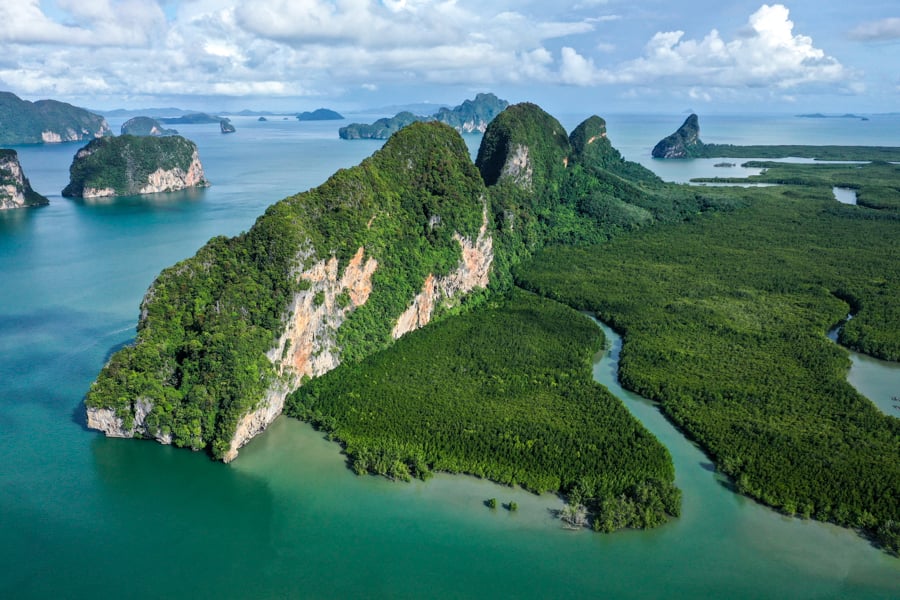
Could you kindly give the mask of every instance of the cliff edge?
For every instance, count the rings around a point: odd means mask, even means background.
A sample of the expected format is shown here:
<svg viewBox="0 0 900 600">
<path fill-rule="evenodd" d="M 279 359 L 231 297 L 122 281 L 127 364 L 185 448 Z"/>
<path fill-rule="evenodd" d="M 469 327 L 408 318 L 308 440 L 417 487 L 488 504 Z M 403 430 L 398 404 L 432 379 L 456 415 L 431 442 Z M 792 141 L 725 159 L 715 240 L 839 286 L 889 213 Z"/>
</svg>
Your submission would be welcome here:
<svg viewBox="0 0 900 600">
<path fill-rule="evenodd" d="M 657 143 L 651 153 L 654 158 L 674 159 L 691 158 L 697 156 L 704 145 L 699 136 L 699 120 L 696 114 L 691 114 L 677 131 Z"/>
<path fill-rule="evenodd" d="M 29 181 L 25 176 L 18 159 L 17 151 L 8 149 L 0 149 L 0 210 L 48 204 L 47 198 L 37 193 L 32 189 Z"/>
</svg>

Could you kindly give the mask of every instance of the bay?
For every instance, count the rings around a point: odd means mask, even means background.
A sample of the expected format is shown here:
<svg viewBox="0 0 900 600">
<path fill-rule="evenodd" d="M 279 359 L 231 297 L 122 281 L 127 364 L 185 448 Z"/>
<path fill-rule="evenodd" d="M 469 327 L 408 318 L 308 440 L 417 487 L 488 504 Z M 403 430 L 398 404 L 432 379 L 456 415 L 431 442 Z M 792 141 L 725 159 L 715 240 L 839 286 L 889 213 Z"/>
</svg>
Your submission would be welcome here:
<svg viewBox="0 0 900 600">
<path fill-rule="evenodd" d="M 786 518 L 731 492 L 710 468 L 708 459 L 668 425 L 653 406 L 623 395 L 627 404 L 672 452 L 685 500 L 683 517 L 657 530 L 606 535 L 561 530 L 549 513 L 560 501 L 470 478 L 439 475 L 427 483 L 396 484 L 374 477 L 356 477 L 346 466 L 338 447 L 304 424 L 283 418 L 243 450 L 239 459 L 228 466 L 211 462 L 205 455 L 144 442 L 107 439 L 84 428 L 82 398 L 110 353 L 133 338 L 141 298 L 158 271 L 194 253 L 209 237 L 241 233 L 275 200 L 320 184 L 338 168 L 354 165 L 380 147 L 381 141 L 339 141 L 336 130 L 342 123 L 234 117 L 237 133 L 223 136 L 216 125 L 178 125 L 180 132 L 197 142 L 211 187 L 205 190 L 92 203 L 61 198 L 71 159 L 81 144 L 17 147 L 25 170 L 35 189 L 51 198 L 49 207 L 0 213 L 0 514 L 0 596 L 5 597 L 471 597 L 703 597 L 890 598 L 900 596 L 900 561 L 887 557 L 852 532 L 818 523 Z M 774 118 L 718 117 L 703 121 L 705 141 L 744 143 L 876 143 L 900 131 L 896 119 L 870 127 L 864 136 L 851 127 L 873 123 Z M 607 116 L 611 141 L 629 158 L 658 169 L 648 151 L 658 139 L 680 125 L 677 117 Z M 490 497 L 519 503 L 519 511 L 490 510 L 482 503 Z M 480 136 L 465 137 L 470 150 L 476 151 Z M 562 120 L 569 130 L 587 114 Z M 778 133 L 791 139 L 760 139 Z"/>
</svg>

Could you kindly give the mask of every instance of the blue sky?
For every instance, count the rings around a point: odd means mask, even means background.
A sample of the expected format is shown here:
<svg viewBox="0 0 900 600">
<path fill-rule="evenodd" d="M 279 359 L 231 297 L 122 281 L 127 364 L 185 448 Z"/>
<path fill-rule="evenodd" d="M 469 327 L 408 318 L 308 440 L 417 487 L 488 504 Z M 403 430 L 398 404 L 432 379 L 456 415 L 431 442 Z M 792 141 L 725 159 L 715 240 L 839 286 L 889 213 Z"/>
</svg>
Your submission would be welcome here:
<svg viewBox="0 0 900 600">
<path fill-rule="evenodd" d="M 511 101 L 534 101 L 554 112 L 599 105 L 607 112 L 680 112 L 689 108 L 701 112 L 900 112 L 900 4 L 896 1 L 823 2 L 819 0 L 790 0 L 773 4 L 741 0 L 540 0 L 6 0 L 0 4 L 0 88 L 28 99 L 55 98 L 94 108 L 177 106 L 184 108 L 302 110 L 323 106 L 350 111 L 393 104 L 429 101 L 455 104 L 479 91 L 492 91 Z"/>
</svg>

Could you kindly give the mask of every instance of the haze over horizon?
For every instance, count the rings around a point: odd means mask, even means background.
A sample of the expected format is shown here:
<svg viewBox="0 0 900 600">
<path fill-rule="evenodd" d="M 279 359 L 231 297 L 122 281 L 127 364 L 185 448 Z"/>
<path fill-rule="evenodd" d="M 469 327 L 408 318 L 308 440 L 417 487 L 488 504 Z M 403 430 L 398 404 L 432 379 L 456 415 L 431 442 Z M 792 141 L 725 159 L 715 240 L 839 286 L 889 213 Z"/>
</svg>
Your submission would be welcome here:
<svg viewBox="0 0 900 600">
<path fill-rule="evenodd" d="M 895 2 L 831 3 L 797 0 L 771 5 L 753 1 L 692 0 L 676 5 L 658 0 L 567 0 L 551 3 L 525 0 L 479 3 L 472 0 L 258 0 L 252 3 L 235 0 L 21 0 L 0 4 L 0 89 L 30 100 L 51 98 L 98 110 L 174 106 L 187 109 L 301 111 L 323 106 L 349 112 L 388 105 L 416 103 L 457 104 L 483 90 L 514 102 L 533 100 L 552 112 L 576 109 L 587 102 L 606 112 L 782 112 L 868 113 L 897 111 L 900 81 L 891 60 L 900 46 L 900 9 Z"/>
</svg>

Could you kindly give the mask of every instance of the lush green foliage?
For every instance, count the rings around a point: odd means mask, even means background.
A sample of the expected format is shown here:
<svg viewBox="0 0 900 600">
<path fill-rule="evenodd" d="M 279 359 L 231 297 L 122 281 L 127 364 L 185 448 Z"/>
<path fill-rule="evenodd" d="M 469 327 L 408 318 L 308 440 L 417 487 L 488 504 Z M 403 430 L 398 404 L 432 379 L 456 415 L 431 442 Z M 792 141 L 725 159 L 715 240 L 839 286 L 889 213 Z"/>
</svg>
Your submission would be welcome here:
<svg viewBox="0 0 900 600">
<path fill-rule="evenodd" d="M 685 121 L 679 129 L 656 144 L 650 154 L 655 158 L 693 158 L 702 156 L 706 145 L 699 139 L 699 121 L 696 114 L 691 114 Z"/>
<path fill-rule="evenodd" d="M 220 116 L 215 116 L 204 113 L 191 113 L 176 117 L 163 117 L 159 119 L 160 122 L 168 124 L 206 124 L 219 123 L 223 120 Z"/>
<path fill-rule="evenodd" d="M 45 205 L 49 203 L 48 199 L 34 191 L 31 187 L 29 180 L 25 177 L 18 159 L 18 155 L 15 150 L 7 149 L 0 149 L 0 187 L 12 186 L 16 193 L 21 193 L 24 197 L 24 205 L 28 206 Z M 5 196 L 0 196 L 0 207 L 9 199 Z M 21 177 L 16 175 L 17 172 L 21 174 Z M 18 206 L 15 202 L 12 206 Z"/>
<path fill-rule="evenodd" d="M 359 166 L 340 171 L 319 188 L 274 203 L 248 232 L 234 238 L 215 237 L 193 257 L 165 270 L 152 285 L 142 306 L 142 316 L 135 345 L 115 354 L 93 385 L 86 400 L 88 406 L 114 408 L 130 427 L 136 403 L 145 398 L 153 407 L 145 421 L 151 433 L 171 434 L 174 444 L 210 449 L 217 458 L 225 454 L 239 418 L 258 402 L 276 375 L 266 354 L 282 332 L 290 298 L 302 287 L 295 272 L 335 255 L 343 266 L 361 246 L 379 262 L 368 303 L 352 312 L 339 331 L 343 360 L 355 360 L 390 343 L 390 328 L 418 291 L 428 273 L 444 273 L 458 264 L 460 245 L 452 236 L 455 231 L 474 239 L 482 222 L 484 188 L 460 136 L 446 126 L 432 123 L 408 128 Z M 431 216 L 440 216 L 440 226 L 431 226 Z M 172 138 L 133 138 L 160 141 Z"/>
<path fill-rule="evenodd" d="M 32 144 L 43 142 L 42 132 L 50 132 L 59 134 L 63 140 L 74 139 L 88 139 L 108 133 L 108 127 L 103 117 L 66 103 L 50 100 L 42 100 L 35 102 L 25 101 L 8 92 L 0 92 L 0 145 Z"/>
<path fill-rule="evenodd" d="M 289 399 L 286 413 L 315 423 L 343 442 L 354 469 L 396 477 L 425 476 L 432 470 L 469 473 L 537 491 L 573 492 L 592 508 L 635 489 L 658 489 L 653 518 L 646 523 L 630 520 L 616 526 L 653 526 L 665 521 L 665 514 L 677 514 L 678 500 L 671 460 L 665 448 L 605 389 L 591 380 L 590 357 L 601 346 L 602 334 L 592 322 L 566 307 L 517 290 L 505 300 L 404 336 L 388 349 L 357 364 L 343 366 L 300 387 Z M 635 500 L 641 511 L 650 507 L 645 494 Z"/>
<path fill-rule="evenodd" d="M 62 192 L 63 196 L 81 196 L 86 188 L 102 189 L 111 188 L 118 195 L 132 195 L 140 193 L 140 189 L 147 185 L 149 175 L 160 169 L 167 170 L 179 169 L 186 174 L 189 170 L 197 148 L 194 143 L 180 136 L 152 137 L 142 137 L 130 135 L 95 139 L 77 153 L 70 168 L 70 182 Z"/>
<path fill-rule="evenodd" d="M 893 161 L 900 161 L 900 147 L 843 146 L 825 145 L 820 146 L 802 145 L 752 145 L 742 146 L 727 144 L 703 144 L 692 156 L 699 158 L 783 158 L 792 157 L 809 158 L 822 160 Z"/>
<path fill-rule="evenodd" d="M 320 108 L 313 111 L 307 111 L 297 114 L 297 119 L 300 121 L 310 121 L 333 120 L 342 120 L 346 117 L 335 111 L 324 108 Z"/>
<path fill-rule="evenodd" d="M 654 227 L 591 249 L 558 248 L 546 251 L 518 275 L 521 284 L 539 293 L 597 313 L 625 335 L 619 376 L 627 387 L 662 403 L 662 410 L 689 435 L 698 441 L 741 491 L 781 510 L 889 534 L 900 516 L 900 420 L 885 415 L 846 382 L 847 355 L 825 337 L 825 331 L 843 319 L 851 309 L 859 313 L 845 328 L 844 343 L 893 360 L 900 358 L 900 221 L 896 213 L 837 204 L 828 186 L 818 188 L 731 189 L 728 193 L 754 199 L 752 207 L 725 214 L 714 214 L 687 225 Z M 864 185 L 867 169 L 859 169 L 854 185 Z M 822 167 L 807 166 L 811 178 Z"/>
<path fill-rule="evenodd" d="M 144 136 L 177 135 L 178 131 L 174 129 L 167 129 L 162 127 L 157 120 L 149 117 L 142 116 L 138 116 L 130 119 L 121 126 L 121 135 L 127 135 Z"/>
</svg>

